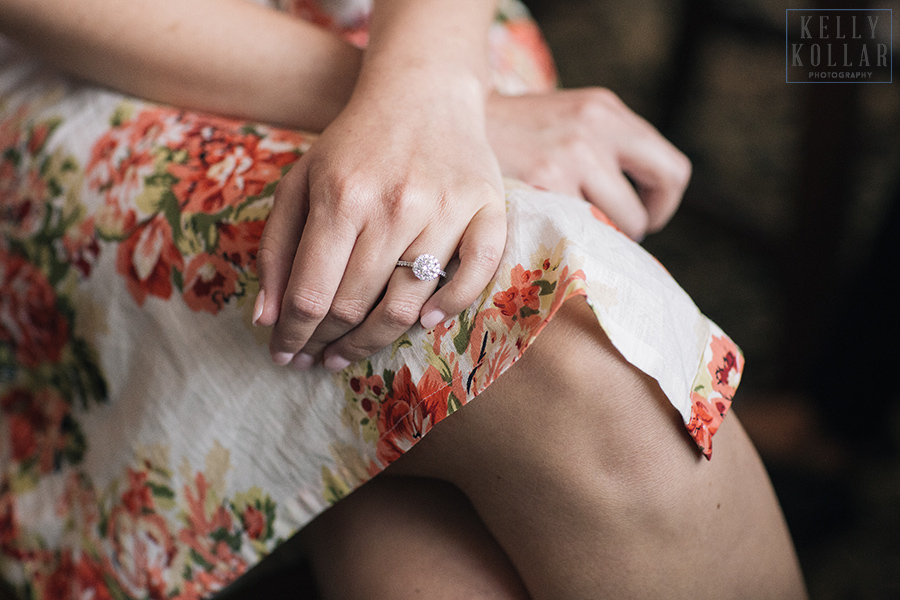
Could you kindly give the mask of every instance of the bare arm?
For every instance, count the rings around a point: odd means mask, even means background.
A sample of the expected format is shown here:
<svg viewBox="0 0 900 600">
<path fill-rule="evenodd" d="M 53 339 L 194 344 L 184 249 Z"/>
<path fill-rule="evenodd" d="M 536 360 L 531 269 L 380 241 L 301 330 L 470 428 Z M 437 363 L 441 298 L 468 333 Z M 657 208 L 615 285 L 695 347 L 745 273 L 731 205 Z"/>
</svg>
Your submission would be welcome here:
<svg viewBox="0 0 900 600">
<path fill-rule="evenodd" d="M 294 364 L 306 366 L 329 345 L 330 367 L 367 355 L 393 340 L 419 316 L 427 327 L 467 306 L 490 279 L 503 246 L 505 227 L 498 162 L 506 173 L 555 190 L 582 196 L 605 210 L 635 238 L 662 225 L 677 205 L 691 169 L 684 157 L 607 92 L 592 91 L 514 98 L 487 95 L 486 39 L 495 8 L 491 0 L 376 0 L 369 47 L 365 54 L 315 26 L 241 0 L 0 0 L 0 29 L 65 70 L 135 95 L 175 105 L 314 131 L 329 130 L 282 182 L 259 256 L 265 282 L 255 315 L 261 324 L 278 323 L 271 346 L 278 363 L 306 354 Z M 408 272 L 394 269 L 396 258 L 411 259 L 423 252 L 436 253 L 443 264 L 456 253 L 464 267 L 433 297 L 434 284 L 410 281 Z M 302 229 L 306 220 L 319 222 L 316 237 Z M 636 194 L 623 172 L 639 185 Z"/>
<path fill-rule="evenodd" d="M 439 91 L 456 90 L 462 79 L 470 79 L 479 85 L 479 103 L 482 107 L 488 91 L 487 34 L 494 17 L 497 2 L 488 0 L 375 0 L 371 22 L 371 40 L 366 52 L 364 72 L 370 76 L 393 79 L 405 78 L 417 88 L 435 86 Z"/>
<path fill-rule="evenodd" d="M 339 38 L 315 26 L 282 13 L 240 0 L 0 0 L 0 32 L 28 47 L 63 70 L 140 97 L 201 110 L 321 132 L 345 106 L 355 84 L 362 52 Z"/>
<path fill-rule="evenodd" d="M 516 174 L 590 200 L 606 209 L 634 238 L 662 225 L 677 204 L 689 173 L 687 161 L 656 132 L 606 91 L 508 100 L 488 94 L 486 39 L 495 6 L 483 0 L 375 0 L 370 40 L 355 90 L 346 108 L 280 183 L 260 247 L 261 291 L 254 311 L 257 324 L 274 325 L 270 346 L 274 362 L 305 369 L 322 360 L 326 368 L 339 370 L 391 343 L 417 321 L 429 328 L 471 305 L 495 272 L 505 243 L 506 220 L 498 160 Z M 395 266 L 397 260 L 411 261 L 423 253 L 433 254 L 443 266 L 455 255 L 461 264 L 451 280 L 436 292 L 436 281 L 422 282 Z M 547 163 L 559 177 L 540 177 L 535 168 Z M 642 190 L 636 194 L 625 174 L 632 176 Z"/>
</svg>

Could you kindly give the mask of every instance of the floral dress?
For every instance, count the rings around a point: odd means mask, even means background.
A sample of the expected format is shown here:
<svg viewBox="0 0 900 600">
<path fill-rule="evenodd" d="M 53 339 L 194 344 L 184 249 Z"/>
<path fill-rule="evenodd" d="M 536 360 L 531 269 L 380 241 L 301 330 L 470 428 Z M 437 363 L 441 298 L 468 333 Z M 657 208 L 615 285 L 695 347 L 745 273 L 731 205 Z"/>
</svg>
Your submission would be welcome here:
<svg viewBox="0 0 900 600">
<path fill-rule="evenodd" d="M 415 327 L 382 351 L 335 374 L 318 369 L 303 373 L 272 366 L 266 349 L 267 331 L 250 326 L 253 300 L 258 290 L 257 249 L 276 183 L 315 139 L 312 135 L 153 104 L 67 78 L 0 39 L 0 574 L 26 598 L 207 598 L 234 580 L 322 511 L 383 470 L 440 421 L 461 409 L 519 358 L 566 299 L 583 295 L 619 353 L 659 383 L 703 453 L 710 455 L 711 439 L 729 406 L 744 363 L 738 347 L 699 311 L 658 262 L 616 229 L 601 212 L 584 201 L 506 181 L 509 240 L 495 278 L 471 307 L 428 331 Z M 507 94 L 552 88 L 554 69 L 539 32 L 520 5 L 506 1 L 490 34 L 494 84 Z M 279 7 L 365 44 L 366 2 L 294 0 Z"/>
</svg>

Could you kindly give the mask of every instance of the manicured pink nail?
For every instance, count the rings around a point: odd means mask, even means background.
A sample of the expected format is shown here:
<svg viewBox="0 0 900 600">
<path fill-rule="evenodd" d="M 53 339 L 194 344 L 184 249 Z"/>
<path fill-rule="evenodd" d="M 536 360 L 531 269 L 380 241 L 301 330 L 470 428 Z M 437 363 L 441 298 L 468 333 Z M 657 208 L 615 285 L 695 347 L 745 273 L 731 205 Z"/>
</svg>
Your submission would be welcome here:
<svg viewBox="0 0 900 600">
<path fill-rule="evenodd" d="M 434 327 L 439 323 L 445 321 L 447 317 L 445 313 L 439 310 L 432 310 L 421 317 L 420 322 L 421 326 L 426 329 L 430 329 Z"/>
<path fill-rule="evenodd" d="M 257 296 L 255 301 L 252 319 L 252 324 L 257 326 L 257 322 L 261 316 L 263 311 L 264 305 L 264 297 L 265 295 L 264 290 L 260 290 Z"/>
<path fill-rule="evenodd" d="M 271 355 L 273 363 L 278 366 L 283 366 L 289 363 L 294 358 L 294 354 L 286 352 L 276 352 Z"/>
<path fill-rule="evenodd" d="M 300 352 L 292 359 L 291 364 L 294 368 L 301 371 L 305 371 L 310 369 L 314 365 L 315 361 L 314 357 L 308 354 Z"/>
<path fill-rule="evenodd" d="M 350 361 L 339 355 L 332 355 L 324 360 L 323 366 L 328 370 L 332 372 L 341 371 L 350 365 Z"/>
</svg>

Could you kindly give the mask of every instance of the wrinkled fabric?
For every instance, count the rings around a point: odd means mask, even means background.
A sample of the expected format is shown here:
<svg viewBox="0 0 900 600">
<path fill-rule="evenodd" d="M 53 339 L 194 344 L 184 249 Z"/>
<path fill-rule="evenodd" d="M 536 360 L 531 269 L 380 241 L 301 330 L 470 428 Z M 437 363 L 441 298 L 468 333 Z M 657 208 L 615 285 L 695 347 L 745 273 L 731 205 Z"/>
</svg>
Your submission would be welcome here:
<svg viewBox="0 0 900 600">
<path fill-rule="evenodd" d="M 311 135 L 148 103 L 61 76 L 5 43 L 0 48 L 0 565 L 3 575 L 26 596 L 36 598 L 204 598 L 223 588 L 318 514 L 399 458 L 433 427 L 472 400 L 524 353 L 565 300 L 579 295 L 588 301 L 601 327 L 624 357 L 658 382 L 704 454 L 733 397 L 744 364 L 735 344 L 700 312 L 660 264 L 586 202 L 506 180 L 509 234 L 500 269 L 473 306 L 427 332 L 417 325 L 389 347 L 335 375 L 318 368 L 304 373 L 272 366 L 266 347 L 268 332 L 249 323 L 257 289 L 256 253 L 276 182 L 316 139 Z M 553 87 L 553 65 L 536 28 L 519 5 L 505 3 L 491 35 L 494 82 L 508 94 Z M 365 44 L 366 3 L 331 3 L 326 9 L 307 0 L 295 0 L 280 7 Z"/>
</svg>

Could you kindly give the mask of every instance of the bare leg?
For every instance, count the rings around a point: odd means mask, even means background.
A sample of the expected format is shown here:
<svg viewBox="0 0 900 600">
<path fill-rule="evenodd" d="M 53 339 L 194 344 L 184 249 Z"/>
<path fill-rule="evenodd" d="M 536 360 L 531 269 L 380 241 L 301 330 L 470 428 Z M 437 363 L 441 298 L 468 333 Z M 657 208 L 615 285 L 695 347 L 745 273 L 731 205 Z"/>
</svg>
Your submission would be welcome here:
<svg viewBox="0 0 900 600">
<path fill-rule="evenodd" d="M 466 408 L 439 425 L 387 473 L 438 477 L 457 485 L 468 496 L 488 528 L 503 547 L 535 600 L 618 598 L 804 598 L 805 592 L 792 544 L 766 474 L 753 447 L 736 418 L 730 414 L 716 436 L 712 461 L 703 460 L 685 433 L 681 421 L 654 381 L 634 369 L 613 349 L 583 301 L 570 301 L 518 364 Z"/>
<path fill-rule="evenodd" d="M 322 597 L 327 600 L 427 599 L 432 600 L 529 600 L 523 584 L 503 551 L 481 523 L 470 503 L 460 491 L 450 484 L 432 479 L 397 477 L 381 475 L 324 513 L 299 534 L 297 541 L 309 557 Z"/>
</svg>

